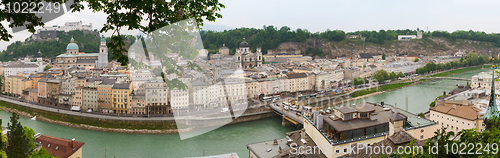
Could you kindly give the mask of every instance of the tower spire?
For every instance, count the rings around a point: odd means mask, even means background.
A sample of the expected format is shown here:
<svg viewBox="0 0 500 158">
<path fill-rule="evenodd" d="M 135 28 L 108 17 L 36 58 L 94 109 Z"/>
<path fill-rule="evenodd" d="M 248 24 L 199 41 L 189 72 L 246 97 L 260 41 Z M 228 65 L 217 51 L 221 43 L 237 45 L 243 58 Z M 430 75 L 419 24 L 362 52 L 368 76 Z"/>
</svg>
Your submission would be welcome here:
<svg viewBox="0 0 500 158">
<path fill-rule="evenodd" d="M 495 65 L 492 65 L 493 69 L 492 76 L 492 84 L 490 96 L 490 100 L 488 106 L 488 108 L 485 114 L 484 115 L 484 121 L 487 129 L 491 128 L 491 126 L 490 122 L 492 118 L 500 116 L 499 115 L 498 110 L 496 102 L 495 89 L 495 84 L 494 86 L 495 80 L 495 69 L 496 69 Z M 492 59 L 492 60 L 494 64 L 494 56 Z"/>
</svg>

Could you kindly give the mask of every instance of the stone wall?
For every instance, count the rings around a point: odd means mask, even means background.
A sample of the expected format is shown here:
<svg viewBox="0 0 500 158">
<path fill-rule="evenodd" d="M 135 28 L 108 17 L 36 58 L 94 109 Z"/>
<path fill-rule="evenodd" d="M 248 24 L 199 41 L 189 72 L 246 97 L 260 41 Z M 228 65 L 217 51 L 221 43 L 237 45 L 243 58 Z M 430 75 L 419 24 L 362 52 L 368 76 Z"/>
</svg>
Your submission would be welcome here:
<svg viewBox="0 0 500 158">
<path fill-rule="evenodd" d="M 174 129 L 160 130 L 138 129 L 127 129 L 107 128 L 88 125 L 82 124 L 75 124 L 67 122 L 62 121 L 54 120 L 38 115 L 36 116 L 36 120 L 59 125 L 75 128 L 90 130 L 107 132 L 118 133 L 146 134 L 169 134 L 183 132 L 188 132 L 194 129 Z M 233 121 L 228 124 L 231 124 L 245 122 L 276 116 L 277 115 L 269 110 L 271 109 L 264 107 L 254 109 L 250 109 L 241 116 L 237 118 Z M 16 113 L 23 117 L 30 118 L 34 118 L 31 114 L 21 111 L 16 110 L 18 109 L 13 109 L 2 107 L 0 107 L 1 110 L 11 113 Z M 209 119 L 207 120 L 198 122 L 201 126 L 199 127 L 210 126 L 210 122 L 215 122 Z M 191 120 L 185 120 L 183 121 L 194 122 Z M 181 122 L 184 120 L 178 120 Z"/>
</svg>

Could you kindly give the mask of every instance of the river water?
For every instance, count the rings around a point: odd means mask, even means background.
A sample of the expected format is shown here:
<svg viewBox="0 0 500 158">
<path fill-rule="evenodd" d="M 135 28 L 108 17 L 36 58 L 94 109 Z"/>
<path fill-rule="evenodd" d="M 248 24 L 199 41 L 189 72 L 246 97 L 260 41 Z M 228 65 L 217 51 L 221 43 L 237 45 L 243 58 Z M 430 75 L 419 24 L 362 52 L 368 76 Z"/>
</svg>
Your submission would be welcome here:
<svg viewBox="0 0 500 158">
<path fill-rule="evenodd" d="M 248 157 L 247 144 L 265 141 L 284 137 L 286 132 L 297 130 L 295 126 L 287 127 L 281 127 L 281 117 L 275 117 L 224 126 L 215 130 L 209 132 L 186 140 L 180 140 L 179 134 L 165 134 L 161 135 L 145 134 L 127 134 L 111 133 L 79 129 L 42 122 L 21 117 L 20 121 L 23 125 L 34 129 L 34 132 L 62 138 L 70 139 L 74 138 L 78 141 L 84 142 L 83 151 L 83 157 L 91 158 L 107 157 L 129 158 L 144 157 L 166 157 L 170 158 L 185 157 L 202 156 L 204 151 L 206 155 L 215 155 L 235 152 L 241 157 Z M 418 113 L 427 111 L 431 102 L 444 91 L 448 92 L 456 88 L 457 81 L 453 80 L 440 80 L 438 81 L 432 81 L 365 98 L 364 101 L 373 102 L 378 102 L 385 101 L 386 103 L 394 105 L 396 103 L 398 107 L 405 109 L 405 97 L 408 96 L 408 102 L 409 112 Z M 454 75 L 451 77 L 470 78 L 480 72 L 491 71 L 491 69 L 483 69 Z M 1 111 L 0 115 L 3 121 L 2 126 L 6 127 L 10 119 L 11 114 L 6 112 Z M 458 81 L 459 84 L 465 84 L 467 81 Z"/>
<path fill-rule="evenodd" d="M 374 102 L 379 103 L 383 101 L 387 104 L 394 105 L 401 109 L 406 109 L 406 97 L 408 97 L 408 111 L 416 114 L 425 112 L 429 110 L 429 104 L 437 97 L 443 94 L 443 91 L 449 92 L 456 88 L 457 88 L 456 84 L 464 85 L 469 81 L 457 80 L 441 79 L 443 80 L 430 81 L 412 86 L 407 87 L 388 92 L 357 100 L 349 102 L 343 104 L 357 104 L 360 102 Z M 492 71 L 492 69 L 488 69 L 484 68 L 486 69 L 481 69 L 458 74 L 447 76 L 450 77 L 455 77 L 462 78 L 471 79 L 472 76 L 476 75 L 481 72 Z"/>
</svg>

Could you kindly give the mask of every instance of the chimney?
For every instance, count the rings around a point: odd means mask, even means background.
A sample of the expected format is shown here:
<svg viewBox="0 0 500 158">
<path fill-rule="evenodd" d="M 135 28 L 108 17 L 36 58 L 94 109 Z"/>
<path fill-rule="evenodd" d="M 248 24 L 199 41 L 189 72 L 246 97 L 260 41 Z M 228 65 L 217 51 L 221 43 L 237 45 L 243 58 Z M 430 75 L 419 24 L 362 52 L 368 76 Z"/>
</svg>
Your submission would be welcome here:
<svg viewBox="0 0 500 158">
<path fill-rule="evenodd" d="M 446 96 L 446 91 L 443 91 L 443 96 Z"/>
<path fill-rule="evenodd" d="M 75 148 L 75 138 L 71 139 L 71 147 L 74 148 Z"/>
</svg>

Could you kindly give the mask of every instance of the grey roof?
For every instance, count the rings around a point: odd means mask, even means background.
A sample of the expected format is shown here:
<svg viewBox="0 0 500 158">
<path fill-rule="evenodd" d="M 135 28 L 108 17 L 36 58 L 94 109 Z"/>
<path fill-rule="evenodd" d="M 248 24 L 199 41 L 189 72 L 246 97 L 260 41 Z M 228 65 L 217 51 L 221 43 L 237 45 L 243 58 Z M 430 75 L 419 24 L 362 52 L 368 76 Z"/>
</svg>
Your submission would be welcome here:
<svg viewBox="0 0 500 158">
<path fill-rule="evenodd" d="M 76 63 L 96 63 L 94 62 L 98 59 L 78 59 Z"/>
<path fill-rule="evenodd" d="M 39 80 L 37 81 L 39 82 L 47 82 L 48 79 L 41 79 Z"/>
<path fill-rule="evenodd" d="M 383 124 L 387 124 L 391 119 L 395 121 L 400 120 L 408 118 L 402 114 L 398 112 L 394 112 L 393 110 L 385 110 L 383 106 L 378 105 L 370 103 L 362 103 L 355 106 L 356 107 L 341 108 L 341 110 L 345 110 L 347 112 L 353 112 L 353 109 L 360 110 L 356 108 L 364 108 L 365 111 L 372 109 L 370 114 L 369 119 L 361 119 L 357 118 L 348 120 L 343 120 L 336 117 L 332 114 L 328 115 L 322 119 L 326 122 L 338 132 L 349 131 L 362 128 L 371 127 Z M 340 110 L 337 107 L 336 110 Z"/>
<path fill-rule="evenodd" d="M 114 79 L 104 78 L 103 82 L 100 83 L 100 85 L 111 85 L 115 83 L 116 81 L 116 79 Z"/>
<path fill-rule="evenodd" d="M 145 95 L 134 95 L 131 97 L 135 100 L 139 100 L 144 101 L 145 99 Z"/>
<path fill-rule="evenodd" d="M 103 81 L 103 78 L 99 77 L 91 77 L 93 78 L 89 78 L 87 82 L 94 82 L 99 81 Z"/>
<path fill-rule="evenodd" d="M 262 158 L 269 158 L 277 156 L 280 154 L 279 149 L 280 147 L 281 149 L 281 151 L 284 152 L 291 148 L 287 144 L 287 139 L 285 138 L 280 138 L 282 139 L 277 139 L 277 143 L 279 144 L 275 145 L 273 144 L 274 140 L 263 142 L 258 143 L 250 144 L 247 145 L 247 149 L 253 152 L 257 157 Z"/>
<path fill-rule="evenodd" d="M 390 147 L 395 150 L 400 146 L 401 146 L 405 147 L 411 140 L 415 140 L 414 144 L 412 145 L 420 147 L 424 145 L 425 141 L 426 140 L 418 140 L 413 137 L 410 135 L 405 131 L 399 131 L 401 132 L 394 133 L 394 135 L 388 137 L 388 138 L 383 140 L 379 142 L 374 143 L 369 146 L 373 147 L 377 146 L 379 147 L 383 146 Z M 357 150 L 357 142 L 352 145 L 354 151 L 357 151 L 340 157 L 343 158 L 360 158 L 373 157 L 377 158 L 381 157 L 381 153 L 377 154 L 373 152 L 366 151 L 367 149 L 365 146 L 363 150 L 361 147 Z"/>
<path fill-rule="evenodd" d="M 28 88 L 23 91 L 34 92 L 38 92 L 38 89 L 32 88 Z"/>
<path fill-rule="evenodd" d="M 372 58 L 373 56 L 371 54 L 367 53 L 361 53 L 359 54 L 360 58 Z"/>
<path fill-rule="evenodd" d="M 194 86 L 211 86 L 209 84 L 200 79 L 198 79 L 193 81 L 190 83 Z"/>
<path fill-rule="evenodd" d="M 307 77 L 307 74 L 305 73 L 296 73 L 294 74 L 287 74 L 288 78 L 291 79 L 299 78 L 303 78 Z"/>
<path fill-rule="evenodd" d="M 47 82 L 50 83 L 61 83 L 61 80 L 59 79 L 48 79 Z"/>
<path fill-rule="evenodd" d="M 130 85 L 130 83 L 115 83 L 112 88 L 113 89 L 129 89 Z"/>
<path fill-rule="evenodd" d="M 419 128 L 425 127 L 433 125 L 437 124 L 436 123 L 432 121 L 425 118 L 423 118 L 417 115 L 401 109 L 398 109 L 398 112 L 402 114 L 407 117 L 407 121 L 414 127 L 418 129 Z M 393 109 L 395 108 L 391 105 L 386 104 L 383 106 L 385 106 L 389 107 Z"/>
<path fill-rule="evenodd" d="M 346 114 L 351 113 L 358 112 L 358 110 L 356 108 L 348 106 L 345 106 L 341 107 L 337 107 L 333 108 L 335 109 L 341 112 L 341 113 Z"/>
<path fill-rule="evenodd" d="M 11 68 L 20 67 L 28 68 L 31 67 L 37 67 L 39 66 L 33 63 L 17 62 L 11 62 L 7 65 L 3 67 L 8 68 L 13 67 Z"/>
</svg>

